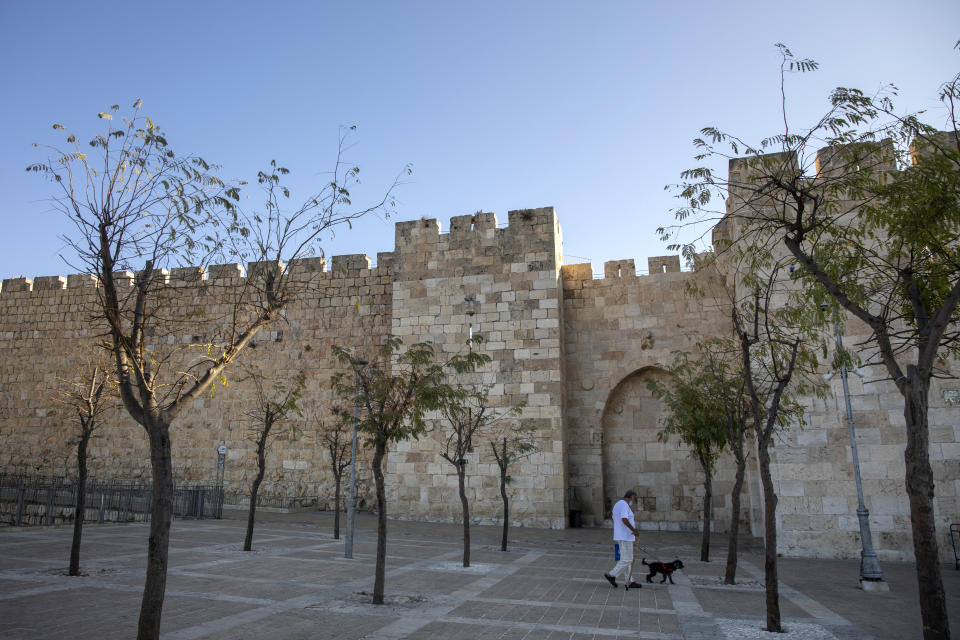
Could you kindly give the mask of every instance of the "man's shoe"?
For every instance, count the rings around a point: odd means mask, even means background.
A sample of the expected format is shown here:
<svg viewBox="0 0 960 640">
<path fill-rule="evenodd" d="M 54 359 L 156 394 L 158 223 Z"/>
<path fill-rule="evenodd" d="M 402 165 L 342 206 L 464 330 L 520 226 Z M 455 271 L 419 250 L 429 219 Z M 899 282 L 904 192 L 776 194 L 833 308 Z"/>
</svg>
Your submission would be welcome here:
<svg viewBox="0 0 960 640">
<path fill-rule="evenodd" d="M 642 584 L 639 583 L 632 580 L 629 584 L 625 585 L 625 590 L 629 590 L 629 589 L 633 588 L 637 589 L 642 588 Z"/>
<path fill-rule="evenodd" d="M 604 577 L 615 589 L 618 585 L 615 578 L 610 576 L 604 573 Z"/>
</svg>

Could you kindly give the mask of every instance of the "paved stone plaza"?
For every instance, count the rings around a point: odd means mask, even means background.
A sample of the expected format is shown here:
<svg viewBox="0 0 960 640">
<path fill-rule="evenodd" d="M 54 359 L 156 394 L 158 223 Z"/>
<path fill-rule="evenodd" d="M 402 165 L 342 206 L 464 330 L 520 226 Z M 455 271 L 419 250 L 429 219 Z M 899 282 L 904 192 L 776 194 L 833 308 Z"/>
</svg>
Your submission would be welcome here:
<svg viewBox="0 0 960 640">
<path fill-rule="evenodd" d="M 580 640 L 610 638 L 690 639 L 747 638 L 809 639 L 918 638 L 920 627 L 914 566 L 904 563 L 883 563 L 890 593 L 868 594 L 858 589 L 856 561 L 782 559 L 781 609 L 788 635 L 762 633 L 763 620 L 762 559 L 758 549 L 743 550 L 737 587 L 719 585 L 726 545 L 716 537 L 712 563 L 697 562 L 699 534 L 643 532 L 639 542 L 651 557 L 683 559 L 687 569 L 675 575 L 675 585 L 648 584 L 641 590 L 612 589 L 600 576 L 613 564 L 608 529 L 543 530 L 514 528 L 512 550 L 500 553 L 497 527 L 473 527 L 472 568 L 461 568 L 460 528 L 454 525 L 391 521 L 388 540 L 387 605 L 370 606 L 375 546 L 375 517 L 360 515 L 353 561 L 343 559 L 343 542 L 334 540 L 330 513 L 263 514 L 255 533 L 253 553 L 241 552 L 245 514 L 232 512 L 224 520 L 174 521 L 163 625 L 164 639 L 426 639 Z M 65 576 L 71 533 L 69 528 L 0 529 L 0 638 L 14 640 L 57 638 L 99 639 L 134 638 L 143 579 L 147 525 L 91 525 L 85 529 L 82 564 L 86 577 Z M 952 627 L 960 632 L 960 573 L 947 566 L 943 567 Z"/>
</svg>

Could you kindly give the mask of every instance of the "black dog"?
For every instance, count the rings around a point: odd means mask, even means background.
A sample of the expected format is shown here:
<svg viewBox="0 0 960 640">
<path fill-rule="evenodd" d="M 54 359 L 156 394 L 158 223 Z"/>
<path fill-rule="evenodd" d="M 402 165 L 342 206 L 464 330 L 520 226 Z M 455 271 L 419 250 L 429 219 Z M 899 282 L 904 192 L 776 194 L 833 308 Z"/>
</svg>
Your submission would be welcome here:
<svg viewBox="0 0 960 640">
<path fill-rule="evenodd" d="M 649 567 L 649 573 L 646 577 L 647 583 L 652 583 L 652 578 L 658 573 L 663 574 L 663 578 L 660 582 L 662 585 L 668 578 L 673 585 L 672 574 L 675 570 L 684 569 L 684 564 L 678 559 L 668 563 L 659 562 L 647 563 L 643 557 L 642 564 Z"/>
</svg>

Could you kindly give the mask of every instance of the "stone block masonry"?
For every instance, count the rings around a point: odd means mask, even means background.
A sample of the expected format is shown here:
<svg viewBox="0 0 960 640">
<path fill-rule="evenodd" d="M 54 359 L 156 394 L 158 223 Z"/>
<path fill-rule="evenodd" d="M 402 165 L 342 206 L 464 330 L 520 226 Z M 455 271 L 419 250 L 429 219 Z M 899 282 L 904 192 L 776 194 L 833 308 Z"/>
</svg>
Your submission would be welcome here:
<svg viewBox="0 0 960 640">
<path fill-rule="evenodd" d="M 291 381 L 302 371 L 308 376 L 303 419 L 284 425 L 269 451 L 267 474 L 261 492 L 269 505 L 332 503 L 332 485 L 319 429 L 330 422 L 334 403 L 328 383 L 336 365 L 329 349 L 334 344 L 361 349 L 378 346 L 390 331 L 392 270 L 388 259 L 372 269 L 366 256 L 336 256 L 329 271 L 321 260 L 305 260 L 287 266 L 291 278 L 306 291 L 285 313 L 283 319 L 258 334 L 239 364 L 255 364 L 268 380 Z M 69 442 L 73 427 L 69 414 L 52 399 L 61 380 L 71 378 L 74 357 L 93 346 L 104 331 L 95 306 L 96 282 L 91 276 L 71 276 L 58 287 L 36 285 L 55 281 L 48 278 L 22 279 L 0 292 L 0 469 L 57 474 L 70 473 L 76 463 Z M 176 480 L 180 482 L 210 481 L 216 474 L 217 445 L 227 445 L 225 480 L 229 500 L 243 500 L 255 472 L 255 444 L 250 438 L 250 421 L 243 413 L 251 408 L 254 387 L 244 380 L 244 368 L 234 366 L 228 373 L 228 387 L 220 384 L 183 411 L 173 424 L 172 435 Z M 246 283 L 246 273 L 255 278 L 264 265 L 212 265 L 207 273 L 194 269 L 174 269 L 166 279 L 171 331 L 149 337 L 153 348 L 172 357 L 170 367 L 186 366 L 205 353 L 208 345 L 215 342 Z M 109 410 L 90 448 L 92 474 L 97 477 L 141 478 L 150 476 L 147 437 L 116 402 Z"/>
<path fill-rule="evenodd" d="M 651 529 L 683 529 L 697 526 L 702 500 L 702 483 L 696 462 L 676 443 L 658 443 L 662 414 L 660 403 L 645 386 L 650 378 L 662 378 L 675 350 L 691 351 L 704 337 L 726 335 L 730 314 L 721 306 L 703 301 L 722 298 L 720 284 L 699 273 L 682 272 L 676 256 L 650 258 L 648 276 L 638 276 L 632 260 L 605 262 L 604 279 L 594 280 L 590 264 L 562 266 L 563 308 L 565 330 L 566 408 L 571 496 L 587 522 L 601 522 L 609 517 L 612 506 L 628 488 L 638 490 L 640 501 L 639 527 Z M 714 493 L 722 499 L 732 485 L 733 470 L 721 464 Z M 709 296 L 697 300 L 687 295 L 686 284 L 694 279 Z M 719 504 L 714 517 L 722 527 L 729 525 L 729 508 Z"/>
<path fill-rule="evenodd" d="M 410 343 L 426 340 L 434 343 L 443 355 L 465 349 L 471 321 L 494 361 L 475 380 L 491 385 L 493 402 L 502 408 L 527 403 L 519 419 L 536 430 L 539 451 L 512 470 L 514 520 L 523 525 L 563 528 L 567 518 L 559 282 L 560 230 L 552 208 L 509 212 L 509 227 L 499 229 L 493 213 L 454 217 L 445 235 L 436 219 L 398 223 L 396 251 L 378 254 L 376 269 L 366 255 L 334 256 L 329 267 L 317 258 L 285 267 L 307 290 L 278 322 L 258 335 L 239 363 L 254 363 L 269 380 L 291 380 L 302 370 L 309 380 L 304 402 L 306 418 L 284 429 L 270 447 L 266 480 L 260 490 L 269 505 L 332 505 L 332 479 L 320 434 L 321 424 L 331 422 L 336 401 L 328 386 L 337 365 L 329 353 L 333 344 L 371 353 L 392 332 Z M 74 464 L 67 415 L 51 399 L 60 379 L 69 377 L 71 357 L 94 343 L 103 330 L 95 305 L 98 283 L 90 276 L 8 279 L 0 291 L 0 469 L 70 473 Z M 255 453 L 244 412 L 250 408 L 254 388 L 243 379 L 242 367 L 233 367 L 229 382 L 182 412 L 173 425 L 173 456 L 178 481 L 208 480 L 216 474 L 216 446 L 227 445 L 225 479 L 228 495 L 242 503 L 254 473 Z M 161 274 L 176 330 L 150 338 L 183 367 L 215 340 L 246 282 L 274 265 L 254 264 L 181 269 Z M 402 444 L 391 451 L 387 464 L 392 516 L 447 521 L 459 517 L 453 468 L 437 456 L 438 432 L 418 442 Z M 148 448 L 144 432 L 118 405 L 112 406 L 91 452 L 91 472 L 98 477 L 149 477 Z M 500 514 L 498 472 L 485 442 L 472 454 L 469 486 L 477 520 L 495 522 Z M 478 299 L 477 313 L 469 319 L 463 309 L 468 294 Z M 361 463 L 361 492 L 370 489 L 369 470 Z"/>
<path fill-rule="evenodd" d="M 396 225 L 395 274 L 393 286 L 393 333 L 413 342 L 430 341 L 445 353 L 465 352 L 470 329 L 485 340 L 477 347 L 491 356 L 492 362 L 472 377 L 475 383 L 490 384 L 492 405 L 501 409 L 526 404 L 518 420 L 536 430 L 539 452 L 513 469 L 513 511 L 517 520 L 527 525 L 564 528 L 567 516 L 565 481 L 566 452 L 563 410 L 559 268 L 556 258 L 561 250 L 560 228 L 552 208 L 509 212 L 509 226 L 498 230 L 495 215 L 487 213 L 451 218 L 449 233 L 440 233 L 440 222 L 430 218 Z M 451 466 L 443 460 L 440 477 L 428 467 L 439 458 L 439 433 L 392 455 L 388 467 L 392 478 L 400 480 L 397 491 L 405 495 L 410 517 L 448 519 L 460 511 Z M 498 472 L 485 441 L 478 443 L 470 460 L 473 476 L 468 488 L 472 514 L 480 522 L 496 522 L 500 512 Z"/>
<path fill-rule="evenodd" d="M 333 483 L 320 433 L 339 401 L 332 396 L 328 380 L 338 367 L 330 352 L 332 344 L 370 353 L 392 333 L 408 344 L 429 340 L 446 356 L 466 350 L 471 329 L 493 362 L 463 380 L 489 385 L 495 407 L 525 406 L 514 422 L 534 428 L 539 451 L 511 470 L 512 519 L 515 525 L 564 528 L 573 509 L 586 525 L 603 525 L 613 502 L 630 487 L 640 494 L 639 528 L 686 531 L 699 528 L 703 478 L 688 452 L 674 441 L 658 442 L 662 406 L 647 390 L 646 381 L 663 376 L 675 350 L 693 350 L 706 338 L 731 334 L 721 278 L 682 269 L 677 256 L 649 257 L 643 276 L 632 259 L 608 261 L 597 279 L 590 264 L 564 265 L 561 229 L 552 207 L 512 211 L 502 229 L 492 212 L 452 217 L 445 231 L 439 220 L 426 218 L 397 223 L 394 251 L 378 253 L 375 268 L 366 254 L 307 260 L 284 267 L 307 290 L 279 321 L 260 334 L 240 362 L 255 365 L 271 380 L 290 380 L 302 371 L 307 377 L 303 418 L 283 429 L 270 448 L 262 494 L 268 506 L 330 508 Z M 0 289 L 0 470 L 61 474 L 73 472 L 69 419 L 52 397 L 60 379 L 70 376 L 70 359 L 104 333 L 94 305 L 98 283 L 90 274 L 4 280 Z M 808 399 L 805 423 L 785 430 L 773 449 L 773 473 L 780 497 L 781 552 L 787 555 L 850 557 L 857 555 L 856 500 L 841 388 L 834 377 L 826 399 Z M 910 557 L 910 523 L 904 493 L 902 401 L 879 367 L 869 366 L 851 380 L 864 486 L 874 525 L 874 542 L 881 559 Z M 178 482 L 210 481 L 216 473 L 216 446 L 227 445 L 225 480 L 229 503 L 246 501 L 256 462 L 245 411 L 250 408 L 253 388 L 234 367 L 228 382 L 184 411 L 173 425 L 174 462 Z M 229 265 L 171 270 L 161 275 L 175 329 L 150 337 L 155 347 L 172 356 L 171 365 L 187 365 L 217 336 L 247 282 L 275 264 Z M 392 446 L 387 461 L 390 516 L 414 520 L 455 521 L 461 517 L 454 468 L 438 455 L 444 434 L 439 425 L 422 439 Z M 936 380 L 931 395 L 931 455 L 936 473 L 938 525 L 944 532 L 941 551 L 949 555 L 948 523 L 960 517 L 960 405 L 955 381 Z M 150 476 L 145 434 L 116 404 L 91 447 L 92 473 L 98 478 Z M 749 464 L 741 523 L 730 523 L 731 458 L 721 459 L 714 485 L 715 530 L 738 526 L 758 536 L 763 528 L 755 455 Z M 469 455 L 467 489 L 476 522 L 500 523 L 499 473 L 485 441 Z M 361 499 L 370 504 L 370 469 L 361 455 Z M 725 219 L 714 231 L 715 237 L 736 238 L 736 220 Z M 844 342 L 853 346 L 868 336 L 852 322 Z M 704 294 L 697 298 L 686 293 L 692 283 Z"/>
</svg>

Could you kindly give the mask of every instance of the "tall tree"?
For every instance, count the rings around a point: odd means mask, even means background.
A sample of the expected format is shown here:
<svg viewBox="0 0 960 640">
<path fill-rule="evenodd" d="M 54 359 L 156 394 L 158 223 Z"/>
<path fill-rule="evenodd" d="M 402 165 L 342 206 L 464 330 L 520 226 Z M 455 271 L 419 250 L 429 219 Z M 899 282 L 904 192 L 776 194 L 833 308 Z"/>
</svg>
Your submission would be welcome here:
<svg viewBox="0 0 960 640">
<path fill-rule="evenodd" d="M 302 395 L 306 379 L 303 373 L 298 374 L 290 384 L 280 380 L 268 381 L 260 370 L 252 366 L 247 366 L 242 380 L 253 385 L 254 394 L 252 405 L 244 413 L 249 422 L 248 438 L 256 444 L 257 473 L 251 485 L 247 526 L 243 546 L 243 551 L 251 551 L 256 509 L 259 489 L 264 478 L 266 469 L 266 452 L 270 442 L 278 433 L 273 429 L 290 418 L 295 414 L 302 415 L 298 403 Z"/>
<path fill-rule="evenodd" d="M 458 480 L 458 494 L 461 502 L 463 535 L 463 567 L 470 567 L 470 519 L 469 502 L 466 491 L 466 479 L 467 457 L 474 449 L 475 440 L 489 431 L 491 426 L 509 415 L 518 415 L 522 407 L 499 410 L 490 406 L 489 387 L 472 385 L 456 385 L 448 401 L 441 406 L 445 436 L 441 443 L 440 455 L 455 468 Z M 472 339 L 479 342 L 478 338 Z"/>
<path fill-rule="evenodd" d="M 511 480 L 510 471 L 516 463 L 532 455 L 538 451 L 535 430 L 530 426 L 505 422 L 501 431 L 491 435 L 488 441 L 499 470 L 499 488 L 503 505 L 503 517 L 501 547 L 501 551 L 506 552 L 508 548 L 508 537 L 510 521 L 510 503 L 507 488 Z"/>
<path fill-rule="evenodd" d="M 830 104 L 823 116 L 807 129 L 794 129 L 787 118 L 785 81 L 789 73 L 816 70 L 816 62 L 796 57 L 780 44 L 784 131 L 754 144 L 715 127 L 706 128 L 697 143 L 700 160 L 730 159 L 731 171 L 726 179 L 704 166 L 685 172 L 679 195 L 689 204 L 676 212 L 681 219 L 705 219 L 718 196 L 728 203 L 726 224 L 738 228 L 740 237 L 762 238 L 793 259 L 809 300 L 828 299 L 865 325 L 869 333 L 866 358 L 882 365 L 904 401 L 906 492 L 909 500 L 924 639 L 949 638 L 949 625 L 941 575 L 934 512 L 934 474 L 929 458 L 929 383 L 946 358 L 957 355 L 960 344 L 960 140 L 957 111 L 960 101 L 960 73 L 941 86 L 940 97 L 946 108 L 948 131 L 938 132 L 914 115 L 902 116 L 893 106 L 893 86 L 874 95 L 850 88 L 837 88 L 830 96 Z"/>
<path fill-rule="evenodd" d="M 766 276 L 746 279 L 754 286 L 752 294 L 734 307 L 733 320 L 735 335 L 740 347 L 743 374 L 756 438 L 764 505 L 764 552 L 767 631 L 782 632 L 777 561 L 777 533 L 776 512 L 778 500 L 771 472 L 770 448 L 774 434 L 781 428 L 802 422 L 804 408 L 797 397 L 813 393 L 822 394 L 822 385 L 811 375 L 818 367 L 816 347 L 819 343 L 823 319 L 796 306 L 772 307 L 778 292 L 774 288 L 780 277 L 780 268 L 774 265 Z"/>
<path fill-rule="evenodd" d="M 427 431 L 426 414 L 452 402 L 453 389 L 446 381 L 447 371 L 460 374 L 473 370 L 490 359 L 472 351 L 465 355 L 456 355 L 446 362 L 438 361 L 432 344 L 416 343 L 403 349 L 401 338 L 391 336 L 368 362 L 341 347 L 333 346 L 333 354 L 348 371 L 341 371 L 333 376 L 331 383 L 337 394 L 346 402 L 352 402 L 356 393 L 364 411 L 357 421 L 357 429 L 364 434 L 365 445 L 373 449 L 372 467 L 375 483 L 378 518 L 377 549 L 373 604 L 384 604 L 387 527 L 387 504 L 383 466 L 390 444 L 418 438 Z"/>
<path fill-rule="evenodd" d="M 109 366 L 97 351 L 87 351 L 76 358 L 69 378 L 61 378 L 57 398 L 69 411 L 76 427 L 71 440 L 76 447 L 77 477 L 73 532 L 68 573 L 72 576 L 80 576 L 80 550 L 86 510 L 86 487 L 88 476 L 88 448 L 95 431 L 100 427 L 110 394 Z"/>
<path fill-rule="evenodd" d="M 728 437 L 726 417 L 723 406 L 723 380 L 719 385 L 702 361 L 706 356 L 694 357 L 684 352 L 674 352 L 672 364 L 665 369 L 670 376 L 670 381 L 650 380 L 646 384 L 654 396 L 661 400 L 669 411 L 661 420 L 662 426 L 657 439 L 663 442 L 675 435 L 681 442 L 689 447 L 691 456 L 698 462 L 704 474 L 703 520 L 700 559 L 705 562 L 709 561 L 713 490 L 712 485 L 716 462 L 726 446 Z M 738 526 L 735 520 L 731 526 Z"/>
<path fill-rule="evenodd" d="M 218 168 L 197 156 L 177 156 L 157 124 L 140 113 L 141 100 L 135 102 L 130 116 L 115 122 L 118 105 L 98 114 L 105 128 L 89 140 L 89 153 L 76 135 L 59 123 L 52 127 L 65 135 L 65 146 L 45 145 L 49 158 L 26 168 L 49 177 L 55 187 L 51 205 L 71 222 L 75 231 L 63 239 L 71 254 L 67 262 L 79 271 L 93 274 L 97 281 L 94 321 L 109 344 L 120 397 L 128 414 L 145 429 L 149 442 L 153 486 L 146 577 L 138 627 L 138 639 L 158 639 L 165 591 L 173 490 L 173 467 L 171 459 L 171 427 L 180 412 L 225 377 L 226 370 L 256 335 L 310 288 L 314 264 L 305 259 L 320 252 L 319 243 L 330 229 L 372 212 L 389 212 L 394 183 L 379 202 L 358 209 L 351 205 L 349 189 L 356 181 L 359 169 L 343 160 L 344 132 L 326 183 L 299 206 L 287 207 L 288 189 L 281 180 L 290 171 L 274 162 L 257 176 L 267 202 L 263 212 L 244 212 L 238 205 L 241 185 L 225 183 L 218 175 Z M 213 283 L 201 280 L 204 268 L 224 257 L 256 261 L 243 284 L 215 292 L 232 300 L 223 313 L 211 318 L 214 308 L 185 309 L 175 303 L 167 268 L 194 265 L 180 278 L 195 278 L 193 285 L 212 292 Z"/>
<path fill-rule="evenodd" d="M 725 336 L 708 339 L 700 343 L 695 367 L 702 377 L 701 382 L 705 391 L 714 401 L 714 406 L 722 416 L 726 433 L 726 443 L 734 455 L 735 465 L 734 485 L 731 491 L 731 525 L 728 534 L 727 556 L 724 577 L 724 584 L 736 584 L 742 492 L 749 450 L 746 446 L 754 425 L 749 395 L 742 366 L 741 343 L 732 337 Z M 712 303 L 730 309 L 732 313 L 737 313 L 736 276 L 740 267 L 736 259 L 737 255 L 721 237 L 714 237 L 717 252 L 698 253 L 689 256 L 697 271 L 703 273 L 713 273 L 722 284 L 718 289 L 709 289 L 702 284 L 714 279 L 710 278 L 687 284 L 688 294 L 700 298 L 713 297 Z"/>
</svg>

